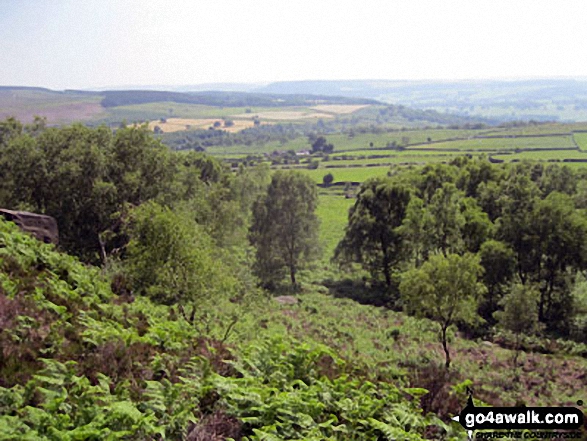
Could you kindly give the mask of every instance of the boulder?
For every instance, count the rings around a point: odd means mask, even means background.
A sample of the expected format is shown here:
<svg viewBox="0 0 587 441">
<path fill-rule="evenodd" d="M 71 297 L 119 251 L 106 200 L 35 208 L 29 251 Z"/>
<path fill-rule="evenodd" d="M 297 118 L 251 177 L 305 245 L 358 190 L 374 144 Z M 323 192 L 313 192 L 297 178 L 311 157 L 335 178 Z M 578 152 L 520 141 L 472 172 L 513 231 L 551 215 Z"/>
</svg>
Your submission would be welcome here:
<svg viewBox="0 0 587 441">
<path fill-rule="evenodd" d="M 48 243 L 58 244 L 59 240 L 58 228 L 56 220 L 52 217 L 23 211 L 16 211 L 4 209 L 0 209 L 0 216 L 9 221 L 13 222 L 22 229 L 22 230 L 31 234 L 41 241 Z"/>
<path fill-rule="evenodd" d="M 297 304 L 300 302 L 299 301 L 296 297 L 287 295 L 289 296 L 279 296 L 274 298 L 274 300 L 278 303 L 282 305 L 292 305 Z"/>
</svg>

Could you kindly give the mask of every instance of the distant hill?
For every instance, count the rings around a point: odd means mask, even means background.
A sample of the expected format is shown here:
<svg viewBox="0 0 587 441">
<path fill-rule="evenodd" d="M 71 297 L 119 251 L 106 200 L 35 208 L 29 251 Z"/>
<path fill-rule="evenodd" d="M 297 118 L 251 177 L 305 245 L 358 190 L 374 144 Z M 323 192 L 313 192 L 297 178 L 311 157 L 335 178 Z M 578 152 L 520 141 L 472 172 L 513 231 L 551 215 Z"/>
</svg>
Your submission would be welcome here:
<svg viewBox="0 0 587 441">
<path fill-rule="evenodd" d="M 213 119 L 245 119 L 250 122 L 256 117 L 267 123 L 313 123 L 321 119 L 341 130 L 345 127 L 367 125 L 380 126 L 417 127 L 429 125 L 457 125 L 495 122 L 496 118 L 481 118 L 455 112 L 444 112 L 440 109 L 413 108 L 403 105 L 390 105 L 369 97 L 362 97 L 358 91 L 354 92 L 358 96 L 343 96 L 334 94 L 340 91 L 334 83 L 325 85 L 324 93 L 307 93 L 302 91 L 303 87 L 298 87 L 299 91 L 289 90 L 293 93 L 217 91 L 184 92 L 147 90 L 114 90 L 98 91 L 76 90 L 55 91 L 45 88 L 0 86 L 0 120 L 12 116 L 24 122 L 31 122 L 35 116 L 46 117 L 49 124 L 54 125 L 66 124 L 78 121 L 92 125 L 103 124 L 118 125 L 123 122 L 129 123 L 182 118 L 191 120 L 181 120 L 180 125 L 191 128 L 214 123 Z"/>
<path fill-rule="evenodd" d="M 461 81 L 413 81 L 379 80 L 317 81 L 301 81 L 277 82 L 255 89 L 255 92 L 289 94 L 313 94 L 371 98 L 388 103 L 399 104 L 421 109 L 430 109 L 462 115 L 495 118 L 503 121 L 525 119 L 571 121 L 580 121 L 587 120 L 587 79 L 540 79 L 538 80 L 483 80 Z"/>
<path fill-rule="evenodd" d="M 309 94 L 286 94 L 209 91 L 189 93 L 156 91 L 142 90 L 144 91 L 128 90 L 126 91 L 106 91 L 101 93 L 104 98 L 101 103 L 105 107 L 110 107 L 157 102 L 171 102 L 215 106 L 238 107 L 256 106 L 263 107 L 304 106 L 322 104 L 349 104 L 353 105 L 366 104 L 380 104 L 376 100 L 359 97 L 351 97 Z"/>
</svg>

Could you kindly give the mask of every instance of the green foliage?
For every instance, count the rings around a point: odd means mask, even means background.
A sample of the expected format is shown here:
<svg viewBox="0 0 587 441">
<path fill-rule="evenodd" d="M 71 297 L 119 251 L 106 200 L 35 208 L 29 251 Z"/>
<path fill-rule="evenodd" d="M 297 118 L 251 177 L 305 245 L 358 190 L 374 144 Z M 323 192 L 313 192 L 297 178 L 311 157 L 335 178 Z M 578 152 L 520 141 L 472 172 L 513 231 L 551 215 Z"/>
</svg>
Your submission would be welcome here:
<svg viewBox="0 0 587 441">
<path fill-rule="evenodd" d="M 402 390 L 390 383 L 364 381 L 333 373 L 344 369 L 344 363 L 329 349 L 321 345 L 313 346 L 297 342 L 275 338 L 271 340 L 264 340 L 250 347 L 248 352 L 234 365 L 242 378 L 216 377 L 215 384 L 230 412 L 244 422 L 244 431 L 249 435 L 244 439 L 255 440 L 273 439 L 326 440 L 401 439 L 420 440 L 428 424 L 443 424 L 437 419 L 424 417 L 418 410 L 417 401 L 405 399 Z"/>
<path fill-rule="evenodd" d="M 538 306 L 539 302 L 539 292 L 535 287 L 518 284 L 514 284 L 511 288 L 510 292 L 501 300 L 500 304 L 504 310 L 494 312 L 500 326 L 514 334 L 516 339 L 515 348 L 516 351 L 513 359 L 514 365 L 516 368 L 520 347 L 520 338 L 522 334 L 531 335 L 540 329 L 539 314 Z"/>
<path fill-rule="evenodd" d="M 497 310 L 497 305 L 505 293 L 509 283 L 514 275 L 516 262 L 513 250 L 501 241 L 489 240 L 483 243 L 479 252 L 480 259 L 480 263 L 483 268 L 483 281 L 487 289 L 487 294 L 480 308 L 480 312 L 484 319 L 488 320 L 492 318 L 492 314 Z"/>
<path fill-rule="evenodd" d="M 334 148 L 333 144 L 328 143 L 325 137 L 321 136 L 310 136 L 309 141 L 311 145 L 311 149 L 312 153 L 324 153 L 328 154 L 333 152 Z"/>
<path fill-rule="evenodd" d="M 313 182 L 301 173 L 295 172 L 279 172 L 274 173 L 266 195 L 255 202 L 253 209 L 253 220 L 250 232 L 251 243 L 256 247 L 256 264 L 255 269 L 257 274 L 265 286 L 273 286 L 283 278 L 286 269 L 289 273 L 292 286 L 296 286 L 296 274 L 306 263 L 316 258 L 319 252 L 318 241 L 318 230 L 319 222 L 315 212 L 318 201 L 317 191 Z"/>
<path fill-rule="evenodd" d="M 388 178 L 374 178 L 363 183 L 354 206 L 349 212 L 349 220 L 344 237 L 335 250 L 335 258 L 344 263 L 353 262 L 361 263 L 365 269 L 369 270 L 374 278 L 383 275 L 387 288 L 392 286 L 392 271 L 405 256 L 404 241 L 399 229 L 406 215 L 407 208 L 410 201 L 411 193 L 408 187 L 400 183 L 394 182 Z"/>
<path fill-rule="evenodd" d="M 408 311 L 423 316 L 428 316 L 440 324 L 442 335 L 442 341 L 446 359 L 446 369 L 450 366 L 450 356 L 447 345 L 447 337 L 446 332 L 449 326 L 456 323 L 463 323 L 472 324 L 481 320 L 477 313 L 477 308 L 479 300 L 484 291 L 484 286 L 478 281 L 482 271 L 477 257 L 470 255 L 460 256 L 453 254 L 445 256 L 438 254 L 433 256 L 418 269 L 411 270 L 403 274 L 400 289 L 401 295 Z"/>
<path fill-rule="evenodd" d="M 534 333 L 540 328 L 538 318 L 538 312 L 539 292 L 535 287 L 518 284 L 514 284 L 511 288 L 509 293 L 500 301 L 500 305 L 504 309 L 496 312 L 495 315 L 500 325 L 504 328 L 518 335 L 523 333 L 530 334 Z"/>
<path fill-rule="evenodd" d="M 211 198 L 220 198 L 218 187 L 227 187 L 223 181 L 227 173 L 218 161 L 200 154 L 173 154 L 152 137 L 146 126 L 120 128 L 114 133 L 104 126 L 93 129 L 79 125 L 46 129 L 39 123 L 23 130 L 16 121 L 9 120 L 1 125 L 6 133 L 0 146 L 0 206 L 15 209 L 23 209 L 47 214 L 56 218 L 60 232 L 60 243 L 65 250 L 93 263 L 106 263 L 112 253 L 124 246 L 124 238 L 119 235 L 120 227 L 129 205 L 136 206 L 152 199 L 168 206 L 182 200 L 189 200 L 197 196 L 202 199 L 204 185 L 214 186 Z M 216 220 L 205 218 L 209 227 Z M 226 219 L 219 219 L 217 225 Z"/>
<path fill-rule="evenodd" d="M 101 375 L 96 385 L 92 385 L 86 377 L 75 375 L 74 362 L 61 363 L 54 360 L 43 360 L 44 368 L 22 387 L 10 389 L 0 388 L 0 401 L 3 405 L 0 414 L 0 439 L 51 439 L 58 440 L 81 439 L 88 440 L 111 439 L 115 440 L 134 439 L 164 435 L 164 429 L 157 425 L 157 421 L 153 414 L 141 412 L 135 403 L 112 394 L 110 390 L 109 379 Z M 33 401 L 37 402 L 35 406 L 25 405 Z"/>
<path fill-rule="evenodd" d="M 327 174 L 323 176 L 323 184 L 327 186 L 331 185 L 332 184 L 334 180 L 334 176 L 330 173 Z"/>
<path fill-rule="evenodd" d="M 226 270 L 219 259 L 214 257 L 213 242 L 203 229 L 185 214 L 176 213 L 153 202 L 148 202 L 132 211 L 126 231 L 130 238 L 127 248 L 127 257 L 125 263 L 129 277 L 138 293 L 143 293 L 155 301 L 167 304 L 197 302 L 234 291 L 236 282 Z"/>
</svg>

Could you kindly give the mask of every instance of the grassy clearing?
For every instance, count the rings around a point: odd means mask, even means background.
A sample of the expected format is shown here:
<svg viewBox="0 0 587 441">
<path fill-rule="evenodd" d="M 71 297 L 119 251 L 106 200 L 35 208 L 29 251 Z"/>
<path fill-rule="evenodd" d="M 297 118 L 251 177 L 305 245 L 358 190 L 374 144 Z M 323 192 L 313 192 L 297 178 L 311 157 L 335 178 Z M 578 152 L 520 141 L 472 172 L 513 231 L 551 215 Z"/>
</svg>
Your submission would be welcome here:
<svg viewBox="0 0 587 441">
<path fill-rule="evenodd" d="M 329 143 L 333 144 L 336 152 L 352 150 L 362 150 L 376 148 L 384 148 L 390 143 L 396 142 L 396 144 L 401 145 L 421 143 L 427 143 L 429 138 L 433 141 L 472 136 L 479 131 L 459 130 L 448 130 L 440 129 L 438 130 L 415 130 L 373 134 L 374 133 L 357 134 L 350 136 L 345 134 L 329 135 L 326 137 Z"/>
<path fill-rule="evenodd" d="M 279 121 L 288 122 L 304 120 L 321 119 L 321 118 L 326 119 L 333 118 L 333 115 L 328 113 L 318 112 L 312 109 L 304 107 L 290 107 L 280 110 L 269 110 L 253 113 L 250 115 L 256 116 L 262 120 L 267 119 L 273 121 Z M 232 115 L 233 118 L 241 115 Z"/>
<path fill-rule="evenodd" d="M 230 146 L 214 146 L 206 148 L 207 153 L 217 156 L 221 156 L 227 154 L 241 154 L 250 155 L 266 153 L 270 153 L 276 151 L 285 151 L 292 150 L 296 151 L 305 150 L 309 150 L 311 147 L 306 137 L 300 137 L 293 140 L 290 140 L 284 143 L 277 141 L 269 142 L 262 145 L 255 145 L 247 146 L 242 144 Z"/>
<path fill-rule="evenodd" d="M 332 190 L 321 191 L 319 197 L 319 204 L 317 210 L 317 214 L 321 222 L 320 229 L 320 241 L 323 248 L 323 261 L 328 262 L 332 256 L 335 248 L 344 235 L 344 230 L 347 224 L 348 218 L 348 211 L 355 201 L 354 197 L 347 199 L 340 191 Z"/>
<path fill-rule="evenodd" d="M 401 146 L 419 144 L 421 146 L 407 147 L 413 153 L 424 154 L 423 148 L 470 151 L 483 150 L 493 151 L 535 148 L 574 148 L 575 146 L 571 137 L 571 130 L 587 129 L 587 123 L 567 124 L 554 124 L 507 129 L 499 128 L 476 130 L 429 129 L 419 130 L 405 130 L 386 133 L 356 133 L 353 137 L 346 134 L 326 135 L 328 142 L 334 144 L 334 153 L 330 156 L 339 156 L 344 154 L 363 155 L 396 155 L 399 151 L 385 148 L 394 142 Z M 310 149 L 310 143 L 306 137 L 300 137 L 283 143 L 278 141 L 254 146 L 236 145 L 228 147 L 210 147 L 207 152 L 214 155 L 233 154 L 253 154 L 292 150 L 297 151 Z M 497 136 L 518 136 L 514 138 L 462 139 L 477 136 Z M 551 133 L 559 135 L 541 138 L 531 137 L 519 137 L 523 135 L 537 135 Z M 560 135 L 562 132 L 569 135 Z"/>
<path fill-rule="evenodd" d="M 361 150 L 337 153 L 330 155 L 330 160 L 336 160 L 336 158 L 341 158 L 341 160 L 356 159 L 367 159 L 374 156 L 397 157 L 408 157 L 439 156 L 449 156 L 462 155 L 462 152 L 440 152 L 432 150 L 425 150 L 413 149 L 399 150 L 387 149 L 385 150 Z"/>
<path fill-rule="evenodd" d="M 525 135 L 540 135 L 562 133 L 570 133 L 576 130 L 587 130 L 587 122 L 580 122 L 576 123 L 571 123 L 567 124 L 553 123 L 536 125 L 532 125 L 521 127 L 515 127 L 507 129 L 502 129 L 501 134 L 508 135 L 522 136 Z"/>
<path fill-rule="evenodd" d="M 335 299 L 323 294 L 308 293 L 300 296 L 301 304 L 267 311 L 270 317 L 268 331 L 272 333 L 286 333 L 304 341 L 317 340 L 327 344 L 342 356 L 353 360 L 357 371 L 365 370 L 384 378 L 394 378 L 401 383 L 407 382 L 409 386 L 431 388 L 436 380 L 434 366 L 444 359 L 439 339 L 438 324 L 424 319 L 420 320 L 401 313 L 375 307 L 360 305 L 348 299 Z M 520 358 L 519 381 L 513 382 L 513 352 L 498 345 L 463 339 L 451 329 L 450 348 L 454 361 L 453 386 L 469 381 L 475 391 L 475 397 L 495 406 L 503 405 L 512 406 L 519 400 L 525 401 L 528 406 L 561 405 L 574 405 L 585 386 L 584 380 L 579 379 L 587 368 L 587 361 L 580 357 L 567 356 L 563 358 L 535 353 L 524 353 Z M 331 288 L 329 293 L 335 296 L 342 294 L 339 288 Z"/>
</svg>

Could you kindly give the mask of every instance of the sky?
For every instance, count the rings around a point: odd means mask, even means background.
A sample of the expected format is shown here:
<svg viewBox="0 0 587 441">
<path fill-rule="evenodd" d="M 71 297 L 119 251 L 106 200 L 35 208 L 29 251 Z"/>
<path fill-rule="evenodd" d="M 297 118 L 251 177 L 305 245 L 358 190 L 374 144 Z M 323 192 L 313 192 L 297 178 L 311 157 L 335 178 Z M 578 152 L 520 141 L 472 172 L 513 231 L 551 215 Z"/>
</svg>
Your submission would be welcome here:
<svg viewBox="0 0 587 441">
<path fill-rule="evenodd" d="M 131 0 L 0 0 L 0 85 L 40 86 L 60 90 L 149 85 L 177 86 L 219 82 L 258 83 L 294 80 L 377 79 L 498 79 L 564 77 L 587 77 L 587 59 L 585 55 L 587 4 L 582 0 L 359 0 L 249 0 L 173 0 L 169 1 Z"/>
</svg>

